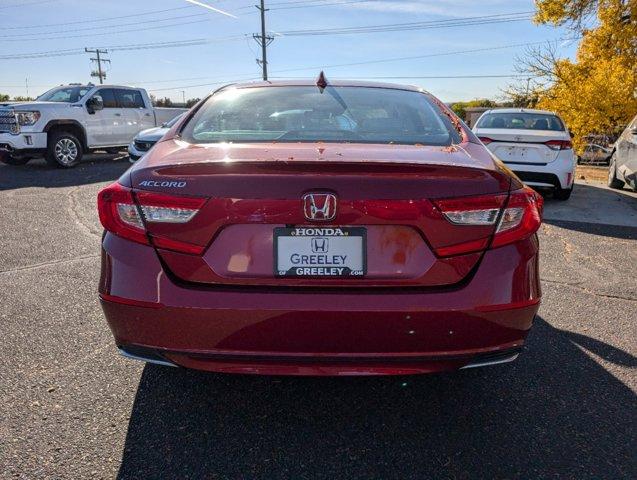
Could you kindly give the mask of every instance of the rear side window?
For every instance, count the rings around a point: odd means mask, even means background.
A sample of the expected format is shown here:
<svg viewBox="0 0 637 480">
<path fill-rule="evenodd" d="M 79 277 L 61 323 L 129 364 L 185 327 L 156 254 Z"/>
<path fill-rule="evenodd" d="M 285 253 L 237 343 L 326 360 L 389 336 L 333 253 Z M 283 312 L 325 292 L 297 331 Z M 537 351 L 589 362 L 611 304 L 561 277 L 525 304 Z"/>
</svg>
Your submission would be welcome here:
<svg viewBox="0 0 637 480">
<path fill-rule="evenodd" d="M 475 128 L 508 129 L 544 130 L 557 131 L 564 131 L 564 126 L 561 120 L 557 116 L 548 114 L 528 113 L 499 113 L 497 111 L 490 113 L 484 114 L 479 120 Z"/>
<path fill-rule="evenodd" d="M 184 128 L 182 132 L 182 139 L 195 143 L 238 142 L 323 142 L 444 145 L 460 142 L 459 134 L 449 120 L 423 93 L 398 89 L 361 87 L 339 87 L 329 86 L 322 91 L 315 86 L 274 86 L 228 89 L 214 95 L 202 106 Z"/>
<path fill-rule="evenodd" d="M 118 107 L 114 92 L 112 89 L 101 89 L 93 96 L 99 96 L 103 99 L 104 108 L 116 108 Z"/>
<path fill-rule="evenodd" d="M 125 108 L 146 108 L 145 107 L 141 93 L 137 90 L 131 90 L 118 89 L 116 92 L 117 99 L 119 103 L 120 107 Z"/>
</svg>

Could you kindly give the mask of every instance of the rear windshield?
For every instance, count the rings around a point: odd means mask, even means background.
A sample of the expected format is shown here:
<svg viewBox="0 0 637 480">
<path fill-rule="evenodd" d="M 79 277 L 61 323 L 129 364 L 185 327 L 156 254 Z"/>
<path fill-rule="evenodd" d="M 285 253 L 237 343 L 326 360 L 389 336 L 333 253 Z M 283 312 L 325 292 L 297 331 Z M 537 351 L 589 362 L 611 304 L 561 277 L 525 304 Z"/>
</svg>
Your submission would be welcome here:
<svg viewBox="0 0 637 480">
<path fill-rule="evenodd" d="M 418 92 L 394 89 L 359 87 L 328 87 L 321 92 L 316 86 L 282 86 L 229 89 L 212 96 L 197 112 L 182 131 L 182 138 L 193 143 L 244 142 L 330 142 L 418 144 L 446 146 L 460 141 L 460 136 L 451 123 L 428 99 L 426 95 Z"/>
<path fill-rule="evenodd" d="M 564 125 L 557 116 L 549 114 L 527 113 L 500 113 L 496 112 L 484 114 L 479 120 L 475 128 L 512 129 L 544 130 L 559 131 L 564 131 Z"/>
</svg>

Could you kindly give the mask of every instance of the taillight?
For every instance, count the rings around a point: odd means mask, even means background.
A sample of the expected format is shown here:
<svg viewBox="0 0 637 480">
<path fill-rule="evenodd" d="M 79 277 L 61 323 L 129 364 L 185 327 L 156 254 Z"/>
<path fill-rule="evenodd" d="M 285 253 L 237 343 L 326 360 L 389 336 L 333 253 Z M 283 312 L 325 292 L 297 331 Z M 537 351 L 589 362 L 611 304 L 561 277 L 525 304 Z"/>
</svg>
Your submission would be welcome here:
<svg viewBox="0 0 637 480">
<path fill-rule="evenodd" d="M 496 221 L 501 208 L 506 200 L 506 194 L 500 195 L 493 195 L 473 197 L 463 197 L 455 199 L 448 199 L 438 200 L 434 202 L 443 214 L 451 223 L 459 225 L 493 225 Z"/>
<path fill-rule="evenodd" d="M 540 226 L 543 202 L 542 197 L 530 188 L 526 187 L 512 192 L 509 196 L 505 194 L 437 200 L 434 203 L 449 223 L 460 226 L 494 226 L 493 237 L 489 236 L 435 249 L 436 254 L 441 257 L 465 254 L 481 251 L 489 247 L 498 247 L 524 239 L 537 231 Z"/>
<path fill-rule="evenodd" d="M 101 190 L 98 194 L 98 210 L 100 221 L 104 229 L 114 234 L 138 243 L 149 244 L 149 241 L 145 231 L 144 226 L 133 198 L 131 189 L 124 187 L 117 183 L 114 183 Z"/>
<path fill-rule="evenodd" d="M 493 142 L 494 140 L 488 137 L 484 137 L 480 136 L 482 137 L 478 137 L 482 142 L 484 145 L 488 145 L 488 144 Z"/>
<path fill-rule="evenodd" d="M 528 187 L 524 187 L 511 193 L 505 209 L 498 224 L 491 246 L 492 248 L 501 246 L 525 239 L 534 233 L 540 228 L 543 208 L 543 199 L 540 194 Z"/>
<path fill-rule="evenodd" d="M 206 198 L 201 198 L 174 196 L 149 192 L 139 192 L 135 193 L 129 188 L 123 186 L 118 183 L 114 183 L 100 191 L 98 195 L 98 209 L 100 220 L 105 229 L 114 234 L 132 241 L 148 245 L 153 244 L 157 247 L 191 254 L 202 254 L 205 247 L 156 235 L 152 235 L 146 232 L 145 223 L 185 223 L 191 220 L 206 202 Z"/>
<path fill-rule="evenodd" d="M 563 150 L 567 150 L 572 149 L 572 142 L 569 140 L 551 140 L 544 143 L 547 146 L 551 149 L 556 151 Z"/>
</svg>

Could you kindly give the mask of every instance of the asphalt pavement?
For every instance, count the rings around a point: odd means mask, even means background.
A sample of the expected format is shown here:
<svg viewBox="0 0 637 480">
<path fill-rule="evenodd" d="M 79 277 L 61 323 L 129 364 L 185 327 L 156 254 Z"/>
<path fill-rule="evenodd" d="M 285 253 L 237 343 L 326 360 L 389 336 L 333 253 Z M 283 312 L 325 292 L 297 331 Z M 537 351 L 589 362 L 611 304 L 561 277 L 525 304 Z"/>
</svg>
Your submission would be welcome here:
<svg viewBox="0 0 637 480">
<path fill-rule="evenodd" d="M 57 170 L 35 160 L 24 167 L 0 166 L 0 338 L 2 343 L 0 425 L 0 478 L 47 479 L 117 478 L 122 479 L 459 479 L 524 478 L 637 479 L 637 194 L 610 190 L 598 184 L 579 184 L 568 203 L 547 198 L 545 222 L 540 231 L 543 302 L 524 354 L 514 363 L 448 374 L 402 377 L 298 378 L 219 375 L 143 364 L 119 357 L 97 300 L 100 230 L 95 208 L 97 190 L 120 176 L 129 166 L 126 157 L 90 156 L 75 170 Z"/>
</svg>

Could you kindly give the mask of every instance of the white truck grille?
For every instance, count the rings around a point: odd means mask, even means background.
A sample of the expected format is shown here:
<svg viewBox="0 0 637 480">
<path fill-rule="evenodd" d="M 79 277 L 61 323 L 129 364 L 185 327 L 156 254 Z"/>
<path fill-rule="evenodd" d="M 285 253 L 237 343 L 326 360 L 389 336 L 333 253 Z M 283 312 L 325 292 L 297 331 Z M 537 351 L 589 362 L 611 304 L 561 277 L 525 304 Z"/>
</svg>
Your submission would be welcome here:
<svg viewBox="0 0 637 480">
<path fill-rule="evenodd" d="M 13 109 L 4 109 L 0 108 L 0 133 L 18 133 L 19 129 L 15 115 Z"/>
</svg>

